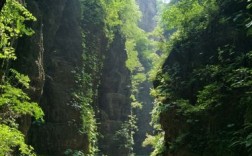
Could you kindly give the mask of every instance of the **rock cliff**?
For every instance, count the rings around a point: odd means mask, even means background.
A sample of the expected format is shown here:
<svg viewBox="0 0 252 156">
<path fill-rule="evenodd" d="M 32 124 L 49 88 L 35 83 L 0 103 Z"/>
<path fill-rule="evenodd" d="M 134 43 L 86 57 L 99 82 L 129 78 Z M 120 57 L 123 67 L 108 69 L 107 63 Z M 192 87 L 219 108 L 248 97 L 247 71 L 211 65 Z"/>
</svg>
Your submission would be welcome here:
<svg viewBox="0 0 252 156">
<path fill-rule="evenodd" d="M 162 67 L 162 71 L 158 74 L 154 85 L 156 89 L 160 91 L 158 96 L 163 109 L 160 114 L 160 122 L 165 133 L 164 138 L 165 151 L 161 154 L 166 156 L 217 155 L 249 155 L 242 145 L 234 145 L 235 135 L 241 131 L 248 120 L 246 116 L 249 109 L 246 104 L 249 100 L 243 101 L 249 88 L 242 85 L 235 87 L 236 80 L 232 79 L 235 77 L 247 84 L 248 75 L 243 78 L 238 78 L 235 71 L 242 69 L 250 70 L 250 59 L 246 57 L 251 52 L 251 36 L 246 35 L 246 29 L 237 21 L 232 18 L 239 12 L 246 12 L 246 2 L 216 1 L 220 11 L 211 14 L 211 18 L 206 28 L 194 31 L 190 30 L 187 35 L 183 36 L 174 42 L 169 55 Z M 225 21 L 221 21 L 221 18 L 232 19 Z"/>
<path fill-rule="evenodd" d="M 84 74 L 91 76 L 92 104 L 96 112 L 96 117 L 98 120 L 98 130 L 101 135 L 99 139 L 99 148 L 102 154 L 113 156 L 124 153 L 125 156 L 129 153 L 128 149 L 122 147 L 114 137 L 116 132 L 120 129 L 123 122 L 127 120 L 130 113 L 130 91 L 131 87 L 130 73 L 125 64 L 127 58 L 127 54 L 125 50 L 125 39 L 120 33 L 116 33 L 114 40 L 108 47 L 108 45 L 103 26 L 103 20 L 104 16 L 100 5 L 94 1 L 66 0 L 46 0 L 42 1 L 26 0 L 27 7 L 38 20 L 33 23 L 28 23 L 35 32 L 31 38 L 24 37 L 17 41 L 17 52 L 18 60 L 13 64 L 20 72 L 29 75 L 31 82 L 31 87 L 28 92 L 33 100 L 39 103 L 45 114 L 44 123 L 25 117 L 20 120 L 20 128 L 27 137 L 27 142 L 34 147 L 35 151 L 40 155 L 62 156 L 68 150 L 86 152 L 90 149 L 88 135 L 80 131 L 85 123 L 81 117 L 83 112 L 73 104 L 73 93 L 80 89 L 76 81 L 76 71 L 86 63 L 94 65 L 93 67 L 87 65 Z M 136 147 L 139 147 L 139 154 L 145 154 L 150 152 L 140 148 L 142 142 L 145 137 L 145 129 L 150 129 L 148 124 L 150 120 L 149 115 L 151 107 L 151 100 L 148 95 L 150 90 L 143 89 L 140 97 L 144 102 L 144 111 L 138 113 L 140 119 L 138 124 L 140 130 L 136 137 Z M 155 24 L 153 20 L 155 13 L 155 0 L 146 2 L 142 0 L 139 3 L 144 15 L 140 24 L 143 29 L 150 31 L 154 28 Z M 141 85 L 144 88 L 149 88 L 151 84 L 147 82 Z M 93 58 L 84 62 L 83 56 Z M 83 86 L 82 91 L 88 94 L 86 91 L 88 86 Z"/>
<path fill-rule="evenodd" d="M 99 130 L 102 136 L 99 145 L 102 153 L 108 155 L 115 156 L 119 154 L 127 156 L 129 151 L 121 147 L 120 143 L 115 140 L 115 134 L 120 128 L 122 123 L 127 120 L 130 113 L 130 98 L 129 100 L 130 92 L 130 71 L 126 68 L 125 63 L 127 57 L 124 45 L 125 41 L 119 34 L 116 34 L 115 38 L 109 49 L 108 54 L 106 54 L 102 74 L 101 84 L 99 88 L 99 94 L 98 101 L 100 112 L 100 123 Z"/>
<path fill-rule="evenodd" d="M 75 77 L 72 71 L 81 64 L 82 48 L 82 34 L 80 25 L 81 17 L 81 10 L 79 0 L 73 0 L 69 1 L 65 0 L 58 0 L 32 1 L 26 1 L 28 9 L 35 15 L 38 21 L 32 24 L 32 28 L 36 31 L 32 38 L 26 39 L 26 38 L 19 40 L 17 49 L 19 59 L 18 68 L 29 75 L 31 79 L 31 91 L 32 99 L 38 101 L 45 114 L 45 123 L 35 123 L 34 121 L 29 129 L 29 123 L 25 128 L 28 133 L 28 141 L 35 149 L 38 154 L 45 155 L 62 155 L 67 149 L 87 151 L 88 145 L 88 140 L 86 135 L 79 132 L 81 125 L 80 112 L 70 105 L 72 93 L 75 88 Z"/>
</svg>

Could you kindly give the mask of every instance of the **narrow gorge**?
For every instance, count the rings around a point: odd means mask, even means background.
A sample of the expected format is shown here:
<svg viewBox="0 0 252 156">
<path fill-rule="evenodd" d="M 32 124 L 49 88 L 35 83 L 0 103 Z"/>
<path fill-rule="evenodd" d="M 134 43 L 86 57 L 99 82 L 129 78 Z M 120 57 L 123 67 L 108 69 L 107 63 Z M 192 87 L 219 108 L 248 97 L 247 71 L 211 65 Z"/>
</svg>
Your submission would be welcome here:
<svg viewBox="0 0 252 156">
<path fill-rule="evenodd" d="M 0 146 L 0 156 L 157 156 L 252 156 L 252 151 L 252 4 L 251 0 L 86 0 L 0 0 Z"/>
</svg>

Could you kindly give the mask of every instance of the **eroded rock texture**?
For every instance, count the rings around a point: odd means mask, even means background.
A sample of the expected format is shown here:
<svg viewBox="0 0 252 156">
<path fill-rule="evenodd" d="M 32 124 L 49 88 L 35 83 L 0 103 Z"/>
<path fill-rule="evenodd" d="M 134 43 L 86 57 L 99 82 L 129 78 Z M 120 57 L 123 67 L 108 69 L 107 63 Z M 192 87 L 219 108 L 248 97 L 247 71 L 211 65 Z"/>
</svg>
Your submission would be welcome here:
<svg viewBox="0 0 252 156">
<path fill-rule="evenodd" d="M 162 70 L 157 76 L 154 86 L 166 93 L 165 98 L 161 101 L 166 108 L 160 115 L 160 122 L 165 133 L 165 142 L 166 150 L 162 154 L 167 156 L 224 155 L 249 155 L 244 147 L 240 146 L 230 146 L 234 140 L 233 135 L 242 129 L 244 122 L 246 125 L 246 115 L 249 109 L 241 97 L 246 96 L 245 92 L 250 89 L 242 86 L 235 88 L 229 78 L 237 75 L 231 72 L 240 68 L 251 69 L 251 64 L 246 62 L 250 59 L 239 59 L 246 55 L 251 51 L 251 36 L 246 35 L 246 31 L 239 23 L 231 20 L 221 23 L 219 18 L 228 17 L 239 12 L 246 11 L 246 2 L 217 1 L 220 9 L 209 22 L 206 29 L 200 30 L 196 32 L 190 31 L 186 37 L 175 42 L 168 57 L 163 65 Z M 210 70 L 210 67 L 218 67 L 217 74 Z M 216 90 L 209 89 L 209 87 L 216 85 Z M 205 103 L 207 107 L 199 109 Z M 241 78 L 243 82 L 247 78 Z M 164 83 L 160 82 L 163 77 Z"/>
<path fill-rule="evenodd" d="M 142 18 L 139 24 L 140 27 L 144 30 L 148 32 L 152 31 L 155 27 L 156 26 L 156 22 L 154 17 L 155 17 L 157 11 L 156 8 L 156 1 L 154 0 L 137 0 L 137 2 L 139 6 L 142 13 Z"/>
<path fill-rule="evenodd" d="M 51 0 L 37 1 L 29 0 L 27 3 L 29 10 L 37 17 L 38 22 L 32 24 L 35 34 L 32 38 L 20 40 L 18 46 L 18 53 L 20 60 L 19 67 L 30 76 L 31 80 L 32 94 L 32 99 L 38 101 L 45 114 L 45 124 L 34 122 L 29 130 L 29 123 L 25 127 L 25 131 L 29 131 L 28 141 L 35 149 L 38 154 L 60 156 L 68 149 L 77 150 L 84 150 L 88 148 L 87 136 L 79 132 L 81 124 L 80 112 L 71 106 L 71 97 L 75 87 L 75 77 L 72 71 L 81 64 L 82 46 L 82 40 L 80 24 L 81 18 L 81 14 L 80 5 L 78 0 Z"/>
<path fill-rule="evenodd" d="M 81 9 L 81 5 L 79 0 L 26 0 L 27 7 L 37 19 L 37 22 L 29 23 L 36 33 L 30 38 L 23 38 L 17 42 L 17 51 L 18 59 L 14 66 L 22 73 L 28 74 L 31 80 L 31 88 L 29 92 L 33 100 L 39 103 L 45 114 L 45 123 L 35 122 L 28 117 L 24 118 L 20 121 L 20 127 L 27 136 L 27 142 L 33 146 L 39 155 L 54 156 L 62 156 L 67 149 L 75 150 L 88 151 L 88 139 L 86 135 L 80 132 L 82 125 L 80 111 L 72 106 L 72 94 L 78 87 L 75 81 L 74 71 L 83 65 L 82 55 L 84 50 L 90 57 L 93 54 L 97 56 L 99 66 L 103 64 L 103 69 L 100 68 L 95 71 L 90 70 L 86 71 L 91 73 L 92 77 L 93 91 L 100 84 L 98 96 L 94 95 L 94 105 L 97 109 L 97 116 L 99 119 L 99 132 L 103 136 L 100 138 L 99 147 L 102 153 L 111 156 L 127 156 L 129 151 L 116 141 L 114 137 L 116 132 L 120 129 L 123 122 L 127 120 L 130 113 L 130 73 L 125 64 L 127 57 L 125 49 L 125 40 L 120 34 L 116 34 L 114 40 L 108 49 L 106 38 L 103 30 L 102 15 L 97 14 L 102 12 L 96 2 L 86 1 L 81 2 L 86 6 Z M 142 26 L 146 31 L 151 31 L 154 26 L 153 21 L 154 11 L 154 0 L 149 2 L 141 1 L 141 10 L 149 13 L 143 17 Z M 144 131 L 146 127 L 148 113 L 150 109 L 148 105 L 148 111 L 141 115 L 141 124 L 145 122 L 141 132 L 141 138 L 137 142 L 139 148 L 145 135 Z M 142 99 L 146 99 L 145 96 L 149 93 L 143 91 Z M 83 47 L 83 38 L 85 38 L 85 50 Z M 150 84 L 142 84 L 148 88 Z"/>
<path fill-rule="evenodd" d="M 130 94 L 130 71 L 126 68 L 125 63 L 127 57 L 124 45 L 125 41 L 119 34 L 117 34 L 108 52 L 105 57 L 104 65 L 103 70 L 101 84 L 99 91 L 99 97 L 98 102 L 100 110 L 100 125 L 99 130 L 102 136 L 99 143 L 100 149 L 102 153 L 111 156 L 115 156 L 119 155 L 123 156 L 127 156 L 129 151 L 121 147 L 120 143 L 116 142 L 114 137 L 116 132 L 120 129 L 122 123 L 127 120 L 130 113 L 130 102 L 129 98 Z"/>
</svg>

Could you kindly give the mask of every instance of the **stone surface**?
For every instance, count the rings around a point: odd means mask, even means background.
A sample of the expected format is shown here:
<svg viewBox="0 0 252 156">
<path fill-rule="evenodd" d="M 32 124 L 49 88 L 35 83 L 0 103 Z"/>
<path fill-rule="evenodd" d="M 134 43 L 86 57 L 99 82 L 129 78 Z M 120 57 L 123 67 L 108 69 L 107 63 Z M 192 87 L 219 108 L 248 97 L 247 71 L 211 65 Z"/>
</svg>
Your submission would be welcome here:
<svg viewBox="0 0 252 156">
<path fill-rule="evenodd" d="M 116 131 L 120 129 L 122 122 L 125 121 L 130 113 L 130 102 L 129 98 L 130 94 L 130 71 L 126 68 L 125 63 L 127 57 L 124 45 L 124 41 L 119 34 L 117 34 L 108 52 L 105 56 L 104 65 L 102 76 L 101 84 L 99 90 L 99 95 L 98 102 L 100 110 L 100 115 L 99 113 L 100 119 L 99 132 L 101 133 L 102 137 L 99 142 L 99 146 L 102 153 L 106 155 L 112 156 L 123 155 L 127 155 L 127 150 L 125 153 L 125 149 L 119 148 L 119 144 L 115 142 L 114 137 Z"/>
<path fill-rule="evenodd" d="M 242 125 L 244 121 L 244 108 L 237 102 L 242 91 L 240 90 L 234 94 L 232 89 L 226 93 L 225 87 L 221 88 L 221 92 L 217 92 L 220 96 L 225 97 L 217 100 L 218 106 L 213 102 L 208 108 L 204 108 L 203 111 L 196 111 L 189 114 L 183 113 L 182 108 L 176 101 L 181 99 L 188 100 L 188 105 L 198 105 L 197 101 L 199 93 L 207 85 L 216 83 L 219 84 L 225 84 L 224 75 L 217 77 L 204 76 L 204 74 L 194 72 L 203 69 L 207 73 L 206 67 L 211 65 L 216 66 L 220 65 L 220 70 L 222 66 L 218 58 L 220 56 L 219 51 L 228 45 L 232 45 L 235 49 L 229 50 L 233 52 L 232 56 L 251 50 L 246 49 L 251 47 L 251 37 L 249 37 L 244 33 L 244 29 L 238 29 L 239 27 L 232 22 L 220 23 L 220 18 L 228 17 L 235 12 L 240 12 L 242 8 L 246 8 L 244 4 L 225 1 L 224 3 L 228 3 L 233 5 L 220 5 L 220 10 L 209 23 L 206 29 L 199 31 L 196 33 L 189 33 L 186 38 L 182 38 L 173 44 L 171 51 L 162 68 L 162 72 L 157 76 L 157 80 L 153 82 L 155 87 L 164 87 L 166 94 L 169 95 L 162 103 L 169 107 L 160 114 L 160 122 L 165 133 L 165 145 L 167 150 L 162 154 L 165 156 L 180 156 L 203 155 L 233 155 L 220 153 L 223 149 L 216 149 L 215 143 L 219 147 L 221 142 L 210 142 L 213 140 L 223 140 L 223 132 L 230 133 L 230 130 L 226 131 L 226 128 L 229 123 L 233 123 L 238 127 Z M 171 148 L 173 142 L 176 143 L 177 139 L 181 139 L 184 134 L 188 135 L 183 141 L 181 145 L 177 146 L 175 150 Z M 170 76 L 163 84 L 159 78 L 161 75 L 165 77 Z M 231 55 L 223 55 L 224 60 L 229 61 Z M 245 150 L 241 150 L 240 155 L 244 155 Z M 194 122 L 190 122 L 193 118 Z"/>
<path fill-rule="evenodd" d="M 148 32 L 150 32 L 155 28 L 156 24 L 155 18 L 157 11 L 156 4 L 156 0 L 137 0 L 137 2 L 139 6 L 142 13 L 142 17 L 140 22 L 139 25 L 142 29 Z"/>
<path fill-rule="evenodd" d="M 101 20 L 101 15 L 97 15 L 95 8 L 93 13 L 88 12 L 84 14 L 85 18 L 81 22 L 81 10 L 79 0 L 26 0 L 28 9 L 36 16 L 37 22 L 29 23 L 36 33 L 31 37 L 25 37 L 18 41 L 17 46 L 17 54 L 19 59 L 13 64 L 22 73 L 28 74 L 31 79 L 31 88 L 29 92 L 33 101 L 38 102 L 45 114 L 45 123 L 35 122 L 28 117 L 21 119 L 20 129 L 27 135 L 27 142 L 34 147 L 36 152 L 40 155 L 53 156 L 62 156 L 67 149 L 88 151 L 88 139 L 86 135 L 80 133 L 81 122 L 80 115 L 80 111 L 71 106 L 71 95 L 77 87 L 75 81 L 75 75 L 71 72 L 82 65 L 82 55 L 83 51 L 82 44 L 83 37 L 81 27 L 83 28 L 87 39 L 86 44 L 87 52 L 92 54 L 94 52 L 102 61 L 105 56 L 103 64 L 102 77 L 100 81 L 99 71 L 95 71 L 93 84 L 96 86 L 100 83 L 98 98 L 93 100 L 97 110 L 97 116 L 99 119 L 99 131 L 102 135 L 99 144 L 101 152 L 110 156 L 124 155 L 128 155 L 128 151 L 124 148 L 120 148 L 118 143 L 114 139 L 115 132 L 120 129 L 122 123 L 127 120 L 130 113 L 130 73 L 125 64 L 127 57 L 124 44 L 125 40 L 118 34 L 115 35 L 115 39 L 108 50 L 107 43 L 102 27 L 102 23 L 95 24 L 89 22 L 94 19 L 93 14 L 97 20 Z M 149 14 L 142 19 L 142 26 L 146 31 L 150 31 L 154 28 L 153 18 L 155 10 L 153 1 L 147 3 L 141 0 L 141 8 L 144 14 Z M 140 123 L 145 123 L 149 118 L 148 111 L 145 111 Z M 145 132 L 141 130 L 141 139 L 136 143 L 140 146 Z M 147 90 L 141 98 L 145 99 L 149 91 Z M 147 83 L 142 85 L 149 87 Z M 93 3 L 89 4 L 93 7 Z M 148 104 L 147 109 L 150 109 Z"/>
<path fill-rule="evenodd" d="M 71 105 L 72 94 L 76 86 L 75 81 L 75 75 L 71 72 L 81 65 L 82 47 L 82 40 L 80 23 L 81 21 L 81 14 L 80 5 L 78 0 L 73 0 L 69 1 L 65 0 L 50 0 L 38 1 L 28 0 L 26 2 L 30 11 L 37 17 L 38 21 L 33 23 L 32 27 L 35 31 L 35 35 L 31 38 L 27 39 L 23 39 L 18 42 L 18 55 L 20 59 L 19 68 L 29 75 L 31 79 L 31 95 L 32 99 L 38 102 L 42 108 L 45 114 L 45 123 L 32 122 L 30 130 L 28 120 L 24 120 L 22 126 L 26 134 L 29 129 L 28 136 L 28 143 L 34 147 L 36 152 L 40 155 L 57 156 L 63 155 L 67 149 L 87 151 L 88 145 L 88 140 L 86 135 L 80 133 L 81 123 L 80 112 Z"/>
</svg>

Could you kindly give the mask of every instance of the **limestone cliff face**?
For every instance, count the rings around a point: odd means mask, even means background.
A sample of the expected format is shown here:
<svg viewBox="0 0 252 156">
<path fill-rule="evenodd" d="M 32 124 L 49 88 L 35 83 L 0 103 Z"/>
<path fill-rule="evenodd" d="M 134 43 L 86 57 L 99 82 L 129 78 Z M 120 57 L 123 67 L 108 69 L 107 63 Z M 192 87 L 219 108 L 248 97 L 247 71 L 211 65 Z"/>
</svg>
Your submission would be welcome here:
<svg viewBox="0 0 252 156">
<path fill-rule="evenodd" d="M 156 26 L 156 22 L 154 18 L 157 12 L 156 7 L 156 0 L 137 0 L 137 2 L 139 5 L 140 9 L 142 13 L 142 18 L 139 24 L 140 27 L 144 30 L 148 32 L 152 31 L 155 27 Z"/>
<path fill-rule="evenodd" d="M 251 50 L 251 36 L 246 35 L 246 30 L 239 26 L 239 22 L 228 21 L 223 23 L 220 22 L 220 18 L 227 17 L 239 12 L 246 11 L 246 3 L 226 1 L 218 1 L 218 5 L 220 9 L 209 23 L 206 29 L 192 33 L 188 33 L 188 36 L 180 40 L 176 41 L 173 45 L 170 53 L 163 65 L 162 70 L 157 76 L 153 86 L 161 88 L 166 94 L 166 98 L 162 99 L 163 106 L 168 107 L 160 115 L 160 122 L 165 133 L 165 141 L 166 151 L 162 154 L 166 156 L 217 155 L 249 155 L 243 146 L 240 151 L 236 145 L 233 149 L 230 145 L 234 140 L 231 136 L 228 137 L 222 134 L 233 134 L 237 131 L 241 130 L 246 119 L 246 105 L 243 105 L 240 97 L 244 96 L 243 90 L 249 90 L 242 87 L 238 89 L 232 87 L 231 83 L 226 80 L 231 78 L 228 76 L 229 72 L 232 78 L 235 74 L 230 72 L 238 68 L 252 68 L 246 63 L 247 59 L 241 59 L 239 63 L 238 58 Z M 207 107 L 194 111 L 188 111 L 187 107 L 197 109 L 203 102 L 207 103 Z M 208 93 L 206 88 L 214 84 L 220 88 Z M 218 67 L 217 74 L 212 76 L 214 72 L 209 70 L 209 66 Z M 212 102 L 207 101 L 212 99 L 217 96 L 222 98 L 215 98 L 216 101 Z M 236 126 L 228 129 L 230 123 Z M 204 99 L 202 103 L 202 92 L 204 92 Z M 163 77 L 164 83 L 160 81 Z M 226 69 L 228 74 L 224 73 Z M 228 47 L 232 44 L 232 48 Z M 222 147 L 221 149 L 215 147 Z M 236 64 L 236 66 L 231 65 Z"/>
<path fill-rule="evenodd" d="M 119 34 L 116 34 L 113 43 L 112 43 L 108 52 L 105 56 L 104 65 L 102 75 L 101 84 L 99 90 L 99 95 L 98 102 L 100 110 L 100 123 L 99 130 L 102 136 L 100 140 L 99 146 L 102 153 L 106 155 L 113 156 L 121 155 L 122 156 L 127 156 L 129 151 L 125 151 L 125 149 L 120 147 L 120 143 L 116 142 L 114 137 L 116 132 L 120 129 L 122 123 L 127 120 L 127 118 L 130 113 L 130 98 L 129 100 L 130 92 L 130 71 L 126 68 L 125 63 L 127 57 L 124 45 L 125 41 Z"/>
<path fill-rule="evenodd" d="M 130 72 L 125 65 L 125 61 L 127 60 L 127 54 L 125 50 L 125 41 L 120 34 L 116 34 L 114 40 L 105 56 L 102 75 L 101 84 L 99 90 L 98 104 L 100 111 L 99 115 L 100 121 L 99 131 L 102 136 L 100 140 L 99 146 L 102 154 L 113 156 L 125 156 L 129 155 L 129 149 L 123 147 L 122 143 L 121 145 L 122 140 L 115 140 L 115 135 L 116 131 L 120 130 L 122 123 L 127 120 L 130 113 L 130 89 L 131 83 L 130 76 Z M 137 124 L 139 129 L 134 137 L 135 144 L 134 147 L 134 152 L 138 155 L 149 155 L 151 149 L 146 148 L 142 148 L 142 143 L 145 138 L 146 132 L 151 133 L 151 128 L 149 124 L 150 120 L 149 112 L 151 111 L 152 107 L 152 100 L 149 94 L 149 88 L 151 87 L 151 83 L 145 82 L 139 87 L 143 88 L 138 92 L 140 92 L 139 99 L 143 104 L 143 109 L 135 113 L 139 119 Z M 139 24 L 141 28 L 148 32 L 153 30 L 155 26 L 154 16 L 156 15 L 156 0 L 138 0 L 138 3 L 143 15 L 140 23 Z"/>
<path fill-rule="evenodd" d="M 99 132 L 102 136 L 99 142 L 99 146 L 101 153 L 112 156 L 123 155 L 128 155 L 128 149 L 122 148 L 120 144 L 114 140 L 115 133 L 120 129 L 123 122 L 127 120 L 130 113 L 130 72 L 126 67 L 125 63 L 127 56 L 125 49 L 125 40 L 119 33 L 115 34 L 115 38 L 108 49 L 106 38 L 103 31 L 102 15 L 96 13 L 101 8 L 90 10 L 90 8 L 97 6 L 96 2 L 85 1 L 86 12 L 82 14 L 80 0 L 45 0 L 41 1 L 27 0 L 27 7 L 33 14 L 37 18 L 37 22 L 31 23 L 31 27 L 34 29 L 35 33 L 31 38 L 23 38 L 17 42 L 17 54 L 19 59 L 15 62 L 15 66 L 21 72 L 29 75 L 31 79 L 31 88 L 29 92 L 33 100 L 39 103 L 45 114 L 45 123 L 33 122 L 29 117 L 25 118 L 20 121 L 20 127 L 27 136 L 27 142 L 33 146 L 39 155 L 54 156 L 62 156 L 67 149 L 75 150 L 88 151 L 88 139 L 86 135 L 79 132 L 82 125 L 80 110 L 72 106 L 72 94 L 78 87 L 75 81 L 74 71 L 83 65 L 82 58 L 83 50 L 89 55 L 95 54 L 103 67 L 101 72 L 100 66 L 98 71 L 87 71 L 92 73 L 94 91 L 99 84 L 98 93 L 98 97 L 94 96 L 94 103 L 97 110 L 97 118 L 99 118 Z M 143 27 L 146 31 L 151 31 L 154 26 L 152 21 L 153 17 L 153 9 L 154 0 L 150 4 L 141 0 L 141 8 L 144 13 L 148 12 L 148 17 L 144 16 L 142 21 Z M 150 108 L 148 107 L 146 112 L 142 115 L 140 124 L 145 123 L 141 129 L 145 130 Z M 141 131 L 141 136 L 137 143 L 140 148 L 145 132 Z M 142 99 L 146 98 L 148 91 L 143 93 Z M 85 36 L 85 49 L 83 49 L 83 36 Z M 148 88 L 148 84 L 142 84 Z"/>
<path fill-rule="evenodd" d="M 22 73 L 29 75 L 31 81 L 30 83 L 30 87 L 29 94 L 32 100 L 38 102 L 39 102 L 42 94 L 45 80 L 44 61 L 44 48 L 43 29 L 43 25 L 41 19 L 41 12 L 36 2 L 29 2 L 29 7 L 33 13 L 33 15 L 37 17 L 37 22 L 33 22 L 31 27 L 32 27 L 35 32 L 31 37 L 25 37 L 19 40 L 17 45 L 17 49 L 16 50 L 18 59 L 14 63 L 14 67 L 16 68 Z M 20 119 L 20 128 L 22 132 L 26 135 L 27 135 L 29 128 L 31 124 L 31 118 L 29 117 L 25 117 L 22 119 Z"/>
<path fill-rule="evenodd" d="M 78 0 L 50 0 L 38 1 L 28 0 L 26 2 L 30 11 L 37 17 L 38 21 L 32 25 L 33 29 L 35 30 L 35 34 L 32 38 L 21 40 L 18 44 L 18 53 L 20 60 L 19 66 L 30 76 L 32 89 L 31 93 L 33 100 L 37 100 L 45 113 L 45 124 L 36 123 L 32 123 L 28 133 L 28 141 L 35 149 L 38 154 L 47 155 L 54 155 L 61 156 L 67 149 L 80 150 L 84 150 L 88 148 L 87 136 L 79 132 L 81 123 L 80 116 L 80 112 L 71 106 L 71 97 L 75 87 L 75 78 L 72 72 L 81 64 L 82 46 L 82 40 L 80 24 L 81 18 L 81 14 L 80 5 Z M 25 126 L 26 132 L 30 126 Z"/>
</svg>

